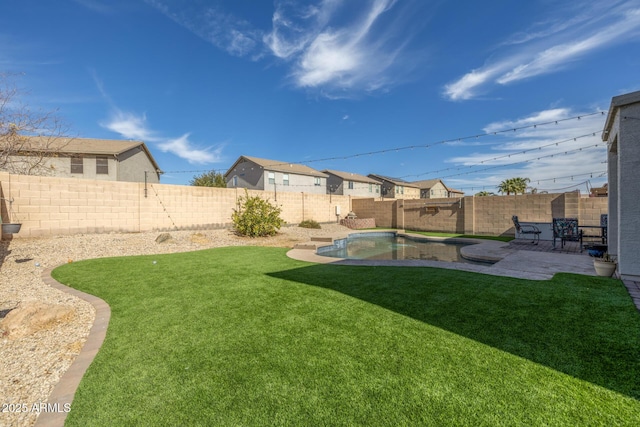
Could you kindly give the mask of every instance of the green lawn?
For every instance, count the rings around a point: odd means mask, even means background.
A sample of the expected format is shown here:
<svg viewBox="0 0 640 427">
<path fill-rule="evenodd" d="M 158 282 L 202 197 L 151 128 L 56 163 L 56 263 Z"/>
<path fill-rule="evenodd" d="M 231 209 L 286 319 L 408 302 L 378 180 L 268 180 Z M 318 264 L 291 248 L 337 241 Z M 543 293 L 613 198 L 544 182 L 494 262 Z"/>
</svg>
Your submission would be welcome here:
<svg viewBox="0 0 640 427">
<path fill-rule="evenodd" d="M 316 265 L 288 259 L 283 248 L 233 247 L 178 254 L 90 260 L 61 266 L 52 273 L 56 280 L 105 299 L 113 311 L 105 343 L 82 381 L 66 423 L 73 426 L 140 425 L 238 426 L 243 425 L 336 426 L 359 425 L 471 425 L 640 425 L 640 317 L 621 282 L 611 279 L 561 274 L 548 281 L 529 281 L 441 269 Z"/>
</svg>

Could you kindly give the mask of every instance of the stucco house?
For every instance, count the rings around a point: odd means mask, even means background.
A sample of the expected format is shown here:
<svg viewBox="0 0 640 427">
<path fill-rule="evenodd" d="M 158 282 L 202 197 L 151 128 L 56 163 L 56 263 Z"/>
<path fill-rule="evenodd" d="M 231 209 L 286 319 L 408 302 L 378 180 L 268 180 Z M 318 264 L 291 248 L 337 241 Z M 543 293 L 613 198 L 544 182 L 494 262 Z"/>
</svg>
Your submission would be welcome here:
<svg viewBox="0 0 640 427">
<path fill-rule="evenodd" d="M 394 178 L 375 174 L 370 174 L 367 176 L 381 182 L 381 195 L 386 198 L 407 199 L 420 199 L 420 189 L 414 184 L 398 178 Z"/>
<path fill-rule="evenodd" d="M 247 156 L 242 155 L 236 161 L 227 171 L 224 176 L 226 180 L 228 188 L 243 188 L 279 192 L 301 192 L 317 194 L 327 194 L 327 175 L 323 173 L 305 165 Z"/>
<path fill-rule="evenodd" d="M 146 145 L 141 141 L 96 139 L 82 138 L 56 138 L 32 136 L 24 138 L 17 153 L 12 153 L 9 160 L 18 166 L 22 163 L 28 162 L 29 157 L 40 156 L 44 158 L 42 166 L 38 171 L 39 175 L 100 180 L 159 183 L 162 172 Z"/>
<path fill-rule="evenodd" d="M 420 188 L 420 198 L 459 198 L 465 196 L 463 191 L 452 189 L 445 185 L 441 179 L 429 179 L 431 180 L 426 180 L 411 182 L 414 185 Z"/>
<path fill-rule="evenodd" d="M 358 197 L 380 197 L 381 193 L 381 182 L 366 176 L 353 173 L 333 170 L 322 170 L 328 176 L 327 181 L 327 190 L 328 194 L 347 195 Z"/>
<path fill-rule="evenodd" d="M 637 196 L 640 179 L 640 114 L 640 91 L 615 96 L 612 99 L 602 136 L 602 140 L 607 142 L 608 200 L 608 253 L 616 257 L 618 262 L 618 273 L 623 280 L 640 282 L 640 264 L 639 260 L 640 246 L 640 200 Z"/>
</svg>

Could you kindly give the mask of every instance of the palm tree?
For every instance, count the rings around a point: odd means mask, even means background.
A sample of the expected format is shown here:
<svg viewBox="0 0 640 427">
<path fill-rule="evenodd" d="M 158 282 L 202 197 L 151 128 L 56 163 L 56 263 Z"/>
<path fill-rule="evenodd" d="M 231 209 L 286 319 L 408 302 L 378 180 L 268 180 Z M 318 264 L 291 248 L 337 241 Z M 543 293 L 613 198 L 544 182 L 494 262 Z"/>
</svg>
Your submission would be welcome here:
<svg viewBox="0 0 640 427">
<path fill-rule="evenodd" d="M 498 187 L 498 191 L 503 194 L 505 193 L 509 195 L 515 191 L 513 178 L 503 180 Z"/>
<path fill-rule="evenodd" d="M 520 193 L 524 194 L 527 188 L 527 184 L 531 181 L 529 178 L 516 177 L 512 178 L 506 179 L 500 183 L 497 190 L 501 193 L 506 193 L 507 195 Z"/>
<path fill-rule="evenodd" d="M 517 177 L 512 179 L 514 180 L 515 194 L 519 193 L 524 194 L 525 193 L 527 188 L 530 181 L 530 179 L 528 178 Z"/>
</svg>

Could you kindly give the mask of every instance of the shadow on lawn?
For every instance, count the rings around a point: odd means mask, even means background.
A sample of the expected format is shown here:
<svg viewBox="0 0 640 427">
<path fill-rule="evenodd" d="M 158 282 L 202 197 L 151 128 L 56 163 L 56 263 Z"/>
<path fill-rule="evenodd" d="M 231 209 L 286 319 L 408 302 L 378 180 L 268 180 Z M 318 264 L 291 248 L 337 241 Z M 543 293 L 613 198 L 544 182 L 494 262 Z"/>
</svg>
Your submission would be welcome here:
<svg viewBox="0 0 640 427">
<path fill-rule="evenodd" d="M 324 265 L 313 265 L 307 267 L 271 273 L 272 277 L 333 290 L 365 301 L 546 366 L 553 369 L 640 400 L 640 318 L 621 283 L 616 280 L 561 274 L 548 281 L 531 281 L 429 268 L 366 267 Z"/>
</svg>

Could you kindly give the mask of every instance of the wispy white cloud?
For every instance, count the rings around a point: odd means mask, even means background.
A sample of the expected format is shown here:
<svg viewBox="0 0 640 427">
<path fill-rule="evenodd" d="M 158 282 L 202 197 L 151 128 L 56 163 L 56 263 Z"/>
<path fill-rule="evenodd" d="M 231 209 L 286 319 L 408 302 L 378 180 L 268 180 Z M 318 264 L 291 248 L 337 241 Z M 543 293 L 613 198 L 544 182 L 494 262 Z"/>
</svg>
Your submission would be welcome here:
<svg viewBox="0 0 640 427">
<path fill-rule="evenodd" d="M 203 149 L 196 146 L 190 139 L 190 134 L 187 133 L 177 138 L 168 138 L 161 135 L 149 127 L 146 116 L 123 111 L 117 109 L 111 114 L 110 118 L 100 123 L 101 126 L 109 130 L 118 134 L 127 139 L 131 139 L 154 143 L 161 151 L 171 153 L 186 160 L 192 164 L 208 164 L 222 161 L 222 155 L 223 145 Z"/>
<path fill-rule="evenodd" d="M 219 146 L 213 149 L 197 149 L 189 139 L 190 134 L 185 134 L 178 138 L 170 139 L 157 144 L 160 150 L 164 152 L 169 152 L 187 160 L 189 163 L 196 164 L 204 164 L 220 162 L 223 147 Z"/>
<path fill-rule="evenodd" d="M 114 110 L 109 119 L 99 122 L 101 126 L 111 131 L 120 134 L 123 138 L 153 142 L 161 141 L 161 139 L 156 136 L 153 131 L 148 128 L 146 117 L 145 115 L 136 115 L 136 114 L 119 110 Z"/>
<path fill-rule="evenodd" d="M 165 137 L 159 132 L 151 128 L 147 120 L 146 114 L 138 114 L 122 110 L 117 107 L 106 90 L 102 81 L 94 70 L 89 70 L 101 95 L 110 105 L 111 113 L 108 119 L 104 120 L 99 123 L 102 127 L 118 134 L 122 137 L 128 139 L 140 140 L 144 142 L 153 143 L 162 151 L 171 153 L 186 160 L 192 164 L 208 164 L 222 161 L 222 152 L 224 145 L 219 143 L 216 147 L 200 148 L 190 140 L 190 133 L 186 133 L 177 138 Z"/>
<path fill-rule="evenodd" d="M 270 28 L 263 30 L 219 7 L 209 6 L 204 7 L 194 3 L 177 3 L 173 0 L 144 0 L 174 21 L 208 42 L 232 55 L 246 57 L 255 60 L 269 57 L 278 59 L 290 70 L 287 74 L 294 87 L 314 90 L 330 98 L 347 97 L 355 93 L 370 92 L 390 87 L 403 79 L 412 68 L 412 56 L 404 54 L 414 33 L 405 23 L 409 5 L 395 0 L 374 0 L 367 2 L 365 7 L 355 8 L 343 0 L 318 0 L 311 2 L 292 0 L 276 0 Z"/>
<path fill-rule="evenodd" d="M 182 2 L 177 5 L 172 0 L 145 0 L 146 3 L 155 8 L 167 17 L 207 42 L 227 52 L 232 55 L 241 57 L 249 55 L 253 55 L 257 58 L 261 55 L 263 31 L 255 28 L 247 21 L 227 12 L 216 6 L 208 5 L 204 6 L 197 2 Z"/>
<path fill-rule="evenodd" d="M 456 170 L 451 172 L 451 178 L 444 173 L 445 178 L 452 186 L 481 188 L 483 182 L 499 183 L 505 179 L 517 176 L 529 178 L 532 186 L 541 190 L 567 187 L 589 180 L 596 182 L 606 180 L 598 175 L 606 169 L 606 147 L 600 137 L 606 116 L 600 114 L 584 116 L 568 108 L 554 108 L 532 113 L 519 119 L 493 122 L 485 126 L 483 130 L 488 134 L 499 132 L 490 140 L 492 145 L 484 146 L 482 150 L 448 159 L 448 163 L 456 166 Z M 465 171 L 473 172 L 473 179 L 466 178 Z M 520 129 L 514 132 L 500 132 L 510 129 Z M 542 123 L 550 123 L 545 125 L 531 126 Z M 485 190 L 495 191 L 494 187 Z"/>
<path fill-rule="evenodd" d="M 273 54 L 291 61 L 293 82 L 297 87 L 314 89 L 319 88 L 329 97 L 340 96 L 354 92 L 370 92 L 391 86 L 402 76 L 400 70 L 410 62 L 402 54 L 410 37 L 397 37 L 401 20 L 395 20 L 399 16 L 393 13 L 397 5 L 395 0 L 377 0 L 372 2 L 349 22 L 338 25 L 333 23 L 332 19 L 339 10 L 340 1 L 326 1 L 302 18 L 306 24 L 311 20 L 311 25 L 293 25 L 292 19 L 284 18 L 284 10 L 277 10 L 274 16 L 274 29 L 265 39 Z"/>
<path fill-rule="evenodd" d="M 474 98 L 491 84 L 504 85 L 562 70 L 574 62 L 608 46 L 640 38 L 640 8 L 636 0 L 631 0 L 610 4 L 608 9 L 590 3 L 588 10 L 561 23 L 550 24 L 548 28 L 541 30 L 537 24 L 532 31 L 518 34 L 501 46 L 504 51 L 491 56 L 503 56 L 497 60 L 490 60 L 482 67 L 473 70 L 444 87 L 444 96 L 451 100 L 464 100 Z"/>
</svg>

